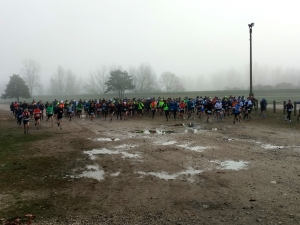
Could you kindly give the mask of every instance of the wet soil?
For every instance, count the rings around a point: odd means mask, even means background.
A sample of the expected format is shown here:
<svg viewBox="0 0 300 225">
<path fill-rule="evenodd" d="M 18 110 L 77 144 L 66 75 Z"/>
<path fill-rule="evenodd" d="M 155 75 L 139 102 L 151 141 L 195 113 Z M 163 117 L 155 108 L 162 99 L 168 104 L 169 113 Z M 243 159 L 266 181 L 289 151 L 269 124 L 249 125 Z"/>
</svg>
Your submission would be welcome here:
<svg viewBox="0 0 300 225">
<path fill-rule="evenodd" d="M 93 122 L 86 118 L 73 118 L 71 122 L 64 118 L 61 130 L 42 120 L 41 129 L 32 131 L 32 136 L 49 129 L 61 133 L 61 142 L 68 142 L 71 136 L 82 144 L 82 149 L 77 158 L 81 163 L 75 164 L 70 173 L 65 175 L 66 182 L 73 182 L 71 194 L 75 198 L 85 197 L 86 201 L 78 210 L 71 207 L 66 210 L 69 218 L 62 220 L 55 218 L 44 223 L 61 224 L 260 224 L 298 224 L 300 220 L 299 194 L 300 190 L 300 172 L 299 157 L 300 153 L 299 124 L 287 124 L 281 115 L 262 118 L 255 113 L 252 120 L 244 120 L 240 123 L 232 124 L 233 117 L 220 121 L 211 120 L 208 124 L 203 118 L 189 121 L 173 120 L 166 121 L 162 115 L 152 119 L 147 114 L 142 118 L 131 118 L 127 120 L 116 120 L 115 116 L 112 121 L 95 118 Z M 37 154 L 51 155 L 69 149 L 50 147 L 44 152 L 38 152 Z M 42 145 L 52 146 L 52 139 Z"/>
</svg>

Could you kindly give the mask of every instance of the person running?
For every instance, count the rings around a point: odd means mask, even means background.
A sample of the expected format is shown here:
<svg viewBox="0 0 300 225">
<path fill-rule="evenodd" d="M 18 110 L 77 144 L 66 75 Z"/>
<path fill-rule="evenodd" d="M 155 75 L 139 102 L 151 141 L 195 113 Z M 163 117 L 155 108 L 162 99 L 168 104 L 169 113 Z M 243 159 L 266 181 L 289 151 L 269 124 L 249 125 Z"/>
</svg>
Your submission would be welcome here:
<svg viewBox="0 0 300 225">
<path fill-rule="evenodd" d="M 209 119 L 212 114 L 212 112 L 214 108 L 214 106 L 211 100 L 212 99 L 207 99 L 205 107 L 205 111 L 207 118 L 206 122 L 209 123 Z"/>
<path fill-rule="evenodd" d="M 153 120 L 154 118 L 154 116 L 156 111 L 157 105 L 157 103 L 154 98 L 150 104 L 151 116 Z"/>
<path fill-rule="evenodd" d="M 23 113 L 22 114 L 23 121 L 24 127 L 24 134 L 29 134 L 29 125 L 30 113 L 29 113 L 27 108 L 25 108 Z"/>
<path fill-rule="evenodd" d="M 107 116 L 108 110 L 108 104 L 104 99 L 102 102 L 102 106 L 101 111 L 102 109 L 102 115 L 104 118 L 105 121 Z"/>
<path fill-rule="evenodd" d="M 216 119 L 217 121 L 222 119 L 221 115 L 222 107 L 223 106 L 221 101 L 219 100 L 221 99 L 217 99 L 214 105 L 214 107 L 216 115 Z"/>
<path fill-rule="evenodd" d="M 293 103 L 292 105 L 291 100 L 288 100 L 288 102 L 285 106 L 285 108 L 287 112 L 287 118 L 286 116 L 285 121 L 289 120 L 290 123 L 291 121 L 291 115 L 293 108 Z"/>
<path fill-rule="evenodd" d="M 266 115 L 266 112 L 267 102 L 265 98 L 263 98 L 260 103 L 261 109 L 260 116 L 264 117 L 265 119 Z"/>
<path fill-rule="evenodd" d="M 139 117 L 143 117 L 143 112 L 144 106 L 143 102 L 139 100 L 138 102 L 137 109 L 137 114 Z"/>
<path fill-rule="evenodd" d="M 177 112 L 178 108 L 177 103 L 173 98 L 169 104 L 171 115 L 172 113 L 175 121 L 176 119 Z"/>
<path fill-rule="evenodd" d="M 116 103 L 116 107 L 115 105 L 116 108 L 116 112 L 117 118 L 118 120 L 120 116 L 120 120 L 122 120 L 122 104 L 119 99 Z"/>
<path fill-rule="evenodd" d="M 184 116 L 186 103 L 185 105 L 184 101 L 180 101 L 178 108 L 179 106 L 179 119 L 181 117 L 183 121 L 185 119 Z"/>
<path fill-rule="evenodd" d="M 12 120 L 15 115 L 15 109 L 14 102 L 12 102 L 10 106 L 11 118 Z"/>
<path fill-rule="evenodd" d="M 40 125 L 41 112 L 40 108 L 36 105 L 34 111 L 33 110 L 33 114 L 35 121 L 35 125 L 38 130 Z"/>
<path fill-rule="evenodd" d="M 108 106 L 108 110 L 110 115 L 110 121 L 111 123 L 115 110 L 115 106 L 112 101 L 110 101 Z"/>
<path fill-rule="evenodd" d="M 40 99 L 39 104 L 38 106 L 41 111 L 41 118 L 39 119 L 44 120 L 44 116 L 43 118 L 44 114 L 45 106 L 41 101 Z"/>
<path fill-rule="evenodd" d="M 169 109 L 169 104 L 165 99 L 164 101 L 163 108 L 167 122 L 169 118 L 169 111 L 170 107 Z"/>
<path fill-rule="evenodd" d="M 192 118 L 191 117 L 191 115 L 193 111 L 193 103 L 191 99 L 190 98 L 187 100 L 187 104 L 186 107 L 187 105 L 187 109 L 188 119 Z"/>
<path fill-rule="evenodd" d="M 124 101 L 122 107 L 122 111 L 123 119 L 126 120 L 128 119 L 128 106 L 126 101 Z"/>
<path fill-rule="evenodd" d="M 19 106 L 17 113 L 17 125 L 18 123 L 20 127 L 22 121 L 23 115 L 22 116 L 23 112 L 23 111 Z"/>
<path fill-rule="evenodd" d="M 95 108 L 96 110 L 94 102 L 92 101 L 90 105 L 89 110 L 90 119 L 92 122 L 95 117 Z"/>
<path fill-rule="evenodd" d="M 63 104 L 59 104 L 56 109 L 57 121 L 57 125 L 61 130 L 62 128 L 62 126 L 61 125 L 64 111 Z"/>
<path fill-rule="evenodd" d="M 73 103 L 72 105 L 71 101 L 67 107 L 67 113 L 69 120 L 70 121 L 71 121 L 73 114 Z"/>
<path fill-rule="evenodd" d="M 53 127 L 53 118 L 54 108 L 52 103 L 50 103 L 46 109 L 47 118 L 46 121 L 47 123 L 50 118 L 51 122 L 51 123 Z"/>
<path fill-rule="evenodd" d="M 236 121 L 242 122 L 241 121 L 241 117 L 242 103 L 241 105 L 238 101 L 237 104 L 236 103 L 233 109 L 234 111 L 234 116 L 233 123 L 234 125 Z M 234 101 L 236 101 L 235 99 Z"/>
<path fill-rule="evenodd" d="M 253 106 L 252 107 L 252 102 L 250 98 L 249 96 L 245 102 L 244 115 L 243 119 L 245 119 L 247 116 L 247 119 L 251 119 L 251 110 Z"/>
</svg>

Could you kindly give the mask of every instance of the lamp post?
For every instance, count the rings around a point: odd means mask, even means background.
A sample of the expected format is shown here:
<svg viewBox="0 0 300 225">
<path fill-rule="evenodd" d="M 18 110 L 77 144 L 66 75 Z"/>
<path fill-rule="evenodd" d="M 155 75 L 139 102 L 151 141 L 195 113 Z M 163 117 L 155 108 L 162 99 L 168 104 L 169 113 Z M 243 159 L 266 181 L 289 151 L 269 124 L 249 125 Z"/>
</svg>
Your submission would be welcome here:
<svg viewBox="0 0 300 225">
<path fill-rule="evenodd" d="M 254 96 L 252 89 L 252 28 L 254 25 L 254 23 L 250 23 L 252 24 L 248 24 L 249 28 L 250 38 L 250 91 L 249 96 Z"/>
</svg>

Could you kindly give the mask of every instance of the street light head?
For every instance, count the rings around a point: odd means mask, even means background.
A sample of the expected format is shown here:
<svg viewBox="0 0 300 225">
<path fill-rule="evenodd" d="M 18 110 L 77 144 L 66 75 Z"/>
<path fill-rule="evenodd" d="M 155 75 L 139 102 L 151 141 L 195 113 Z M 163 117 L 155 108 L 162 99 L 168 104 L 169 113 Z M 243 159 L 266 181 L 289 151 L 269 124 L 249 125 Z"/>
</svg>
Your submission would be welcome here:
<svg viewBox="0 0 300 225">
<path fill-rule="evenodd" d="M 252 28 L 254 25 L 254 23 L 250 23 L 252 24 L 248 24 L 249 28 Z"/>
<path fill-rule="evenodd" d="M 254 23 L 251 23 L 251 26 L 254 26 Z"/>
</svg>

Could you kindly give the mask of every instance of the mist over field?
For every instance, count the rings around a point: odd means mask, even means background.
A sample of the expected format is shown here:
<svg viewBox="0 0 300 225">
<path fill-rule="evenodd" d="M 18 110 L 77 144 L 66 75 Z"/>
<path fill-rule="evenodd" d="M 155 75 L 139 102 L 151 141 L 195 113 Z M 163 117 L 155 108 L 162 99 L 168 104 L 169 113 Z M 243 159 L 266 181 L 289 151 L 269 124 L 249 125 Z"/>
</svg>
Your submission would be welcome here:
<svg viewBox="0 0 300 225">
<path fill-rule="evenodd" d="M 168 91 L 162 84 L 161 76 L 165 73 L 173 74 L 178 83 L 174 91 L 242 90 L 249 90 L 249 63 L 250 59 L 249 24 L 254 22 L 252 37 L 253 65 L 253 89 L 294 89 L 300 87 L 300 79 L 299 54 L 300 22 L 298 10 L 300 3 L 288 0 L 283 3 L 271 1 L 221 1 L 174 1 L 168 0 L 162 1 L 114 0 L 110 1 L 48 0 L 43 1 L 33 0 L 25 1 L 12 0 L 8 1 L 0 1 L 0 27 L 1 31 L 0 72 L 0 94 L 3 93 L 11 75 L 16 74 L 26 78 L 27 68 L 34 68 L 39 80 L 32 88 L 32 95 L 70 94 L 104 92 L 105 88 L 104 84 L 111 70 L 120 69 L 137 78 L 135 92 L 149 92 Z M 149 86 L 140 84 L 143 79 Z M 141 73 L 147 76 L 141 79 Z M 96 83 L 98 87 L 91 87 Z"/>
</svg>

